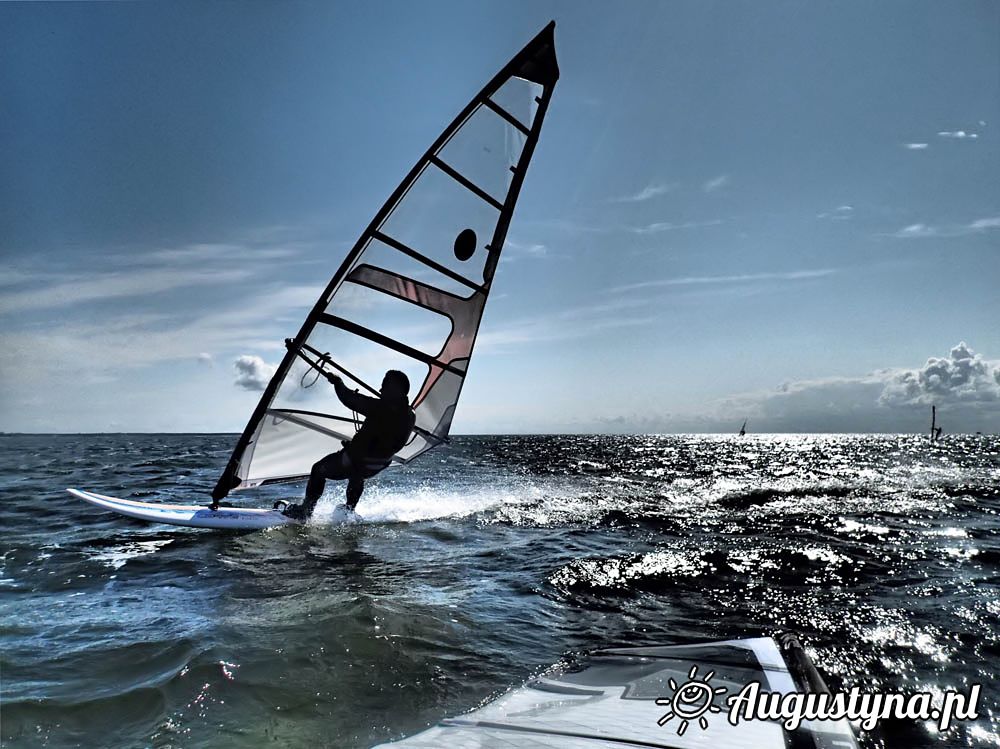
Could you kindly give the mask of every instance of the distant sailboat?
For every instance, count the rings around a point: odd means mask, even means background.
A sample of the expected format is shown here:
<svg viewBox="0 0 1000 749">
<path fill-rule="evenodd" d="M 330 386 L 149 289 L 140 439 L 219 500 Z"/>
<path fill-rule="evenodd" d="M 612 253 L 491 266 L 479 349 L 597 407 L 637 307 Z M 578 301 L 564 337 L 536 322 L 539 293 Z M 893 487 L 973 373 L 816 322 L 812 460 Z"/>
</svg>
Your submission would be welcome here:
<svg viewBox="0 0 1000 749">
<path fill-rule="evenodd" d="M 933 442 L 939 439 L 943 431 L 942 427 L 936 426 L 936 406 L 932 405 L 932 420 L 930 430 L 930 438 Z"/>
<path fill-rule="evenodd" d="M 739 436 L 745 436 L 746 431 L 747 419 L 745 419 L 739 431 Z"/>
</svg>

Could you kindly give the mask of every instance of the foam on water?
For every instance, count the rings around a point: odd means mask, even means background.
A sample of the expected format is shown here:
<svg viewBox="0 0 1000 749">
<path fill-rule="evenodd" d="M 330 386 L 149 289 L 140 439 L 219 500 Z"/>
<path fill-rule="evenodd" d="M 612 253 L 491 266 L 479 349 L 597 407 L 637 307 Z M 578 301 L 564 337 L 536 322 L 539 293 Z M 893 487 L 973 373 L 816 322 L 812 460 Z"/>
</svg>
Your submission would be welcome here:
<svg viewBox="0 0 1000 749">
<path fill-rule="evenodd" d="M 105 564 L 114 569 L 118 569 L 134 558 L 149 554 L 153 554 L 168 544 L 172 543 L 172 538 L 156 539 L 145 541 L 137 541 L 126 543 L 121 546 L 94 552 L 92 558 Z"/>
<path fill-rule="evenodd" d="M 462 518 L 504 506 L 515 506 L 536 501 L 540 493 L 533 487 L 508 486 L 488 487 L 480 486 L 468 491 L 447 490 L 431 485 L 422 485 L 404 490 L 373 486 L 366 490 L 355 511 L 355 518 L 345 515 L 341 488 L 326 492 L 316 507 L 310 523 L 318 525 L 335 524 L 347 522 L 410 523 L 447 518 Z"/>
</svg>

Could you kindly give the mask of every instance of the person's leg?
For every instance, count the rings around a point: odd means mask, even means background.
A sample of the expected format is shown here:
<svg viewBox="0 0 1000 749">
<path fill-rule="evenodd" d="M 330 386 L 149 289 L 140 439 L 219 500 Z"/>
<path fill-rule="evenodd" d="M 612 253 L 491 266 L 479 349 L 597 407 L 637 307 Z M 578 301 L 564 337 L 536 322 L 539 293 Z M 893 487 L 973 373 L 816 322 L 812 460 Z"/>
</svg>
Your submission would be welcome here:
<svg viewBox="0 0 1000 749">
<path fill-rule="evenodd" d="M 342 450 L 327 456 L 319 461 L 313 466 L 306 489 L 305 498 L 302 506 L 303 514 L 307 516 L 312 513 L 323 492 L 327 479 L 339 480 L 349 477 L 349 463 L 346 459 L 346 451 Z"/>
<path fill-rule="evenodd" d="M 353 511 L 357 505 L 364 490 L 364 478 L 356 474 L 350 477 L 346 490 L 346 506 Z"/>
<path fill-rule="evenodd" d="M 365 487 L 365 480 L 374 476 L 381 472 L 388 464 L 376 462 L 370 462 L 364 468 L 352 471 L 349 480 L 346 490 L 346 506 L 353 511 L 356 507 L 361 497 Z"/>
</svg>

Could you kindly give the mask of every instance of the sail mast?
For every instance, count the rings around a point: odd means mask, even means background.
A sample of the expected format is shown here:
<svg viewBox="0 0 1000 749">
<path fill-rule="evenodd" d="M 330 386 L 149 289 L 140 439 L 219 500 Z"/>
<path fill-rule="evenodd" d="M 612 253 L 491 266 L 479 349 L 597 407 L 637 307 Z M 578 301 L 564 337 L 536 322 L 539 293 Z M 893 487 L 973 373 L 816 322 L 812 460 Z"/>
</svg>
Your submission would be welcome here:
<svg viewBox="0 0 1000 749">
<path fill-rule="evenodd" d="M 212 494 L 214 506 L 233 489 L 241 486 L 240 467 L 254 453 L 254 440 L 280 389 L 297 358 L 320 370 L 325 362 L 338 366 L 306 342 L 321 323 L 338 328 L 422 361 L 431 368 L 421 394 L 428 397 L 439 375 L 447 371 L 458 377 L 457 391 L 452 385 L 456 400 L 462 384 L 484 304 L 526 172 L 559 71 L 554 52 L 554 22 L 550 23 L 482 88 L 421 157 L 377 213 L 338 268 L 294 338 L 286 340 L 286 352 L 258 402 Z M 500 211 L 488 245 L 482 284 L 471 281 L 380 230 L 425 171 L 434 167 Z M 347 279 L 450 316 L 448 305 L 456 308 L 466 300 L 464 337 L 468 355 L 448 363 L 437 360 L 367 328 L 328 314 L 327 310 L 336 292 Z M 441 158 L 442 151 L 470 119 L 484 108 L 524 135 L 524 143 L 516 164 L 510 165 L 510 182 L 502 203 Z M 473 289 L 473 295 L 464 301 L 423 284 L 371 266 L 357 264 L 369 246 L 376 240 Z M 541 86 L 541 94 L 534 99 L 537 107 L 529 127 L 491 98 L 513 77 Z M 280 416 L 314 430 L 341 437 L 309 420 L 313 417 L 338 418 L 327 414 L 283 411 Z M 418 427 L 417 431 L 432 446 L 444 440 L 443 436 Z M 405 293 L 389 290 L 402 284 L 408 288 Z M 456 256 L 461 260 L 468 259 L 461 254 L 456 240 Z M 415 294 L 432 301 L 424 303 L 415 299 Z M 441 429 L 448 431 L 450 415 Z M 448 349 L 450 338 L 441 351 Z M 284 481 L 297 477 L 283 476 Z"/>
</svg>

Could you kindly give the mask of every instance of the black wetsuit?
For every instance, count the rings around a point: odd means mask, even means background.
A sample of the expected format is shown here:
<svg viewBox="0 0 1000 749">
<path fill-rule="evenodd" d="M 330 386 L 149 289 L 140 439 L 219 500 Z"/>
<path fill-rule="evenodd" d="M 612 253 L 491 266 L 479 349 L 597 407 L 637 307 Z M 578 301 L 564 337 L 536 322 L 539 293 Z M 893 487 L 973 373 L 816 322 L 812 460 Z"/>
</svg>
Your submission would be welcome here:
<svg viewBox="0 0 1000 749">
<path fill-rule="evenodd" d="M 326 479 L 348 479 L 347 504 L 353 510 L 363 491 L 365 479 L 375 475 L 390 464 L 392 456 L 407 443 L 414 426 L 415 416 L 405 396 L 394 398 L 374 398 L 351 391 L 338 379 L 333 382 L 338 397 L 345 406 L 364 416 L 365 420 L 353 439 L 341 450 L 326 456 L 313 465 L 302 509 L 306 515 L 311 513 L 323 492 Z"/>
</svg>

